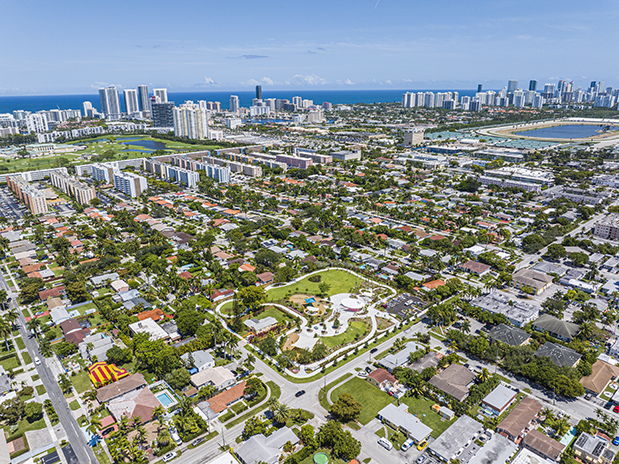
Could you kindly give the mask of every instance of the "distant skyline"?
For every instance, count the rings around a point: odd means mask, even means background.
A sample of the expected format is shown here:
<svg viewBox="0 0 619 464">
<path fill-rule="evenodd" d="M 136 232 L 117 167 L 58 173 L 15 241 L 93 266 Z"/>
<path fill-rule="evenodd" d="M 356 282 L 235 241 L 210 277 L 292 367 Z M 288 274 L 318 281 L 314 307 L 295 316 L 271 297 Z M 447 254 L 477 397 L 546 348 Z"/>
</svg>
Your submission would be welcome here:
<svg viewBox="0 0 619 464">
<path fill-rule="evenodd" d="M 613 47 L 618 41 L 619 3 L 614 0 L 601 0 L 592 4 L 573 0 L 519 1 L 443 0 L 436 2 L 401 0 L 350 0 L 301 2 L 277 0 L 262 2 L 242 0 L 231 2 L 164 2 L 159 0 L 122 2 L 113 0 L 103 3 L 60 0 L 53 2 L 0 0 L 0 10 L 5 21 L 0 29 L 0 95 L 94 94 L 101 86 L 114 85 L 121 90 L 144 84 L 168 88 L 171 92 L 200 91 L 246 91 L 261 85 L 265 94 L 272 90 L 339 89 L 475 89 L 480 82 L 486 88 L 503 88 L 509 79 L 519 80 L 519 88 L 527 89 L 530 78 L 538 81 L 538 86 L 561 79 L 573 80 L 577 86 L 587 87 L 591 80 L 604 81 L 607 86 L 619 87 L 619 66 Z"/>
</svg>

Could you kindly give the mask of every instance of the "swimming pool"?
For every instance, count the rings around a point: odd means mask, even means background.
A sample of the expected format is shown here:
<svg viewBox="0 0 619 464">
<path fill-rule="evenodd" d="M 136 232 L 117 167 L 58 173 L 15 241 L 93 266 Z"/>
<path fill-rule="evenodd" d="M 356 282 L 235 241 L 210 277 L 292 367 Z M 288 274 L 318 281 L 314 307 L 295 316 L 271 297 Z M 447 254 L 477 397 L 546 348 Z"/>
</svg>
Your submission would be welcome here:
<svg viewBox="0 0 619 464">
<path fill-rule="evenodd" d="M 166 407 L 174 403 L 174 402 L 168 394 L 167 392 L 163 392 L 156 395 L 156 397 L 164 407 Z"/>
</svg>

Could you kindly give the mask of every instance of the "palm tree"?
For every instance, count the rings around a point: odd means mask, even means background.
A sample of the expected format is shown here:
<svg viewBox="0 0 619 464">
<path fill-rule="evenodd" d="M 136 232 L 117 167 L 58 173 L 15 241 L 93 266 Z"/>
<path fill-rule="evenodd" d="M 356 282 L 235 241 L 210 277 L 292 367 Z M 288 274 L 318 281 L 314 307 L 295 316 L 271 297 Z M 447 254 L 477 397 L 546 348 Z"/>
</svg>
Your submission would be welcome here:
<svg viewBox="0 0 619 464">
<path fill-rule="evenodd" d="M 170 443 L 171 439 L 171 435 L 168 429 L 169 428 L 163 427 L 158 433 L 157 439 L 157 443 L 160 448 L 164 448 L 165 447 Z"/>
<path fill-rule="evenodd" d="M 27 322 L 27 328 L 38 338 L 40 332 L 41 324 L 40 320 L 38 318 L 34 317 Z"/>
<path fill-rule="evenodd" d="M 162 405 L 160 405 L 153 409 L 153 417 L 158 420 L 160 420 L 166 412 Z"/>
<path fill-rule="evenodd" d="M 94 417 L 90 419 L 90 423 L 86 430 L 88 432 L 92 434 L 93 435 L 98 435 L 101 427 L 101 421 Z"/>
<path fill-rule="evenodd" d="M 0 316 L 0 337 L 3 337 L 5 342 L 6 350 L 8 353 L 9 349 L 8 338 L 11 334 L 12 330 L 10 323 L 4 318 Z"/>
<path fill-rule="evenodd" d="M 554 427 L 556 431 L 554 436 L 560 437 L 564 436 L 569 430 L 570 429 L 570 425 L 568 420 L 566 417 L 562 417 L 562 418 L 554 422 Z"/>
<path fill-rule="evenodd" d="M 267 405 L 267 406 L 269 410 L 272 414 L 275 414 L 275 412 L 278 408 L 279 406 L 279 402 L 276 398 L 272 397 L 268 400 Z"/>
<path fill-rule="evenodd" d="M 556 417 L 554 412 L 550 407 L 546 407 L 542 410 L 542 414 L 544 417 L 544 422 L 549 421 L 553 421 L 555 418 Z"/>
<path fill-rule="evenodd" d="M 469 320 L 465 319 L 461 324 L 461 331 L 466 334 L 470 333 L 470 331 L 471 325 Z"/>
<path fill-rule="evenodd" d="M 477 376 L 477 380 L 481 383 L 488 381 L 490 377 L 490 373 L 488 369 L 484 367 L 482 369 Z"/>
<path fill-rule="evenodd" d="M 274 412 L 274 418 L 277 423 L 281 424 L 285 424 L 289 418 L 290 416 L 290 410 L 288 406 L 282 403 L 283 404 L 279 404 L 277 408 Z"/>
</svg>

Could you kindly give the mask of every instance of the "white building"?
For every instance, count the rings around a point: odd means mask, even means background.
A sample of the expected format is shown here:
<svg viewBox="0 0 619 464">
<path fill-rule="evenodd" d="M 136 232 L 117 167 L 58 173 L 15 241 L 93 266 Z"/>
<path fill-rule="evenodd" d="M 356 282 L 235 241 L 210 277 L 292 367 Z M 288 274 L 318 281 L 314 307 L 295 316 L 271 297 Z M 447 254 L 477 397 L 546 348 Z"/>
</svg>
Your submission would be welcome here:
<svg viewBox="0 0 619 464">
<path fill-rule="evenodd" d="M 116 120 L 121 118 L 121 110 L 119 98 L 118 91 L 115 86 L 109 86 L 104 88 L 100 88 L 99 91 L 100 102 L 102 111 L 106 119 Z"/>
<path fill-rule="evenodd" d="M 202 140 L 207 139 L 209 134 L 208 127 L 208 111 L 191 101 L 188 101 L 174 109 L 174 130 L 175 136 Z"/>
<path fill-rule="evenodd" d="M 46 116 L 43 114 L 29 114 L 26 119 L 26 125 L 28 132 L 32 132 L 37 133 L 45 132 L 49 130 L 48 122 Z"/>
<path fill-rule="evenodd" d="M 164 103 L 168 102 L 168 98 L 167 89 L 165 88 L 160 88 L 156 89 L 153 89 L 153 94 L 157 99 L 159 103 Z"/>
<path fill-rule="evenodd" d="M 138 95 L 136 89 L 125 89 L 124 92 L 125 107 L 127 115 L 132 115 L 139 112 Z"/>
<path fill-rule="evenodd" d="M 147 188 L 147 183 L 146 178 L 130 172 L 123 172 L 119 170 L 115 170 L 113 175 L 114 185 L 116 189 L 131 197 L 136 197 L 141 195 Z"/>
</svg>

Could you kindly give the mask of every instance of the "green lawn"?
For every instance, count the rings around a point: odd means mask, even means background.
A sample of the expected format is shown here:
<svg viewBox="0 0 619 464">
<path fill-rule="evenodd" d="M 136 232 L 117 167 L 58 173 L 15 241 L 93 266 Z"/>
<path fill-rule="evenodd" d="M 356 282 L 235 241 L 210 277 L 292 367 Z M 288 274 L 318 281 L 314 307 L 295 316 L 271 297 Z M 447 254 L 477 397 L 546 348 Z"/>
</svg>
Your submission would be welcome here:
<svg viewBox="0 0 619 464">
<path fill-rule="evenodd" d="M 27 352 L 23 352 L 22 355 L 25 365 L 27 365 L 31 363 L 32 361 L 32 359 L 29 353 Z"/>
<path fill-rule="evenodd" d="M 356 286 L 362 282 L 362 280 L 348 272 L 341 270 L 330 270 L 317 274 L 321 276 L 321 282 L 326 282 L 331 286 L 327 292 L 327 297 L 341 293 L 348 293 Z M 303 294 L 316 295 L 320 295 L 319 282 L 310 282 L 307 277 L 300 281 L 296 283 L 272 289 L 267 292 L 270 301 L 275 301 L 283 299 L 287 295 L 291 295 L 299 293 Z"/>
<path fill-rule="evenodd" d="M 42 395 L 46 393 L 46 390 L 44 386 L 42 385 L 37 385 L 36 388 L 37 393 L 40 395 Z"/>
<path fill-rule="evenodd" d="M 426 425 L 434 429 L 430 436 L 436 438 L 451 425 L 452 425 L 455 419 L 448 421 L 443 419 L 438 413 L 434 412 L 431 408 L 435 402 L 421 396 L 419 398 L 411 397 L 404 397 L 401 401 L 409 406 L 409 412 L 417 417 Z"/>
<path fill-rule="evenodd" d="M 405 434 L 399 431 L 397 431 L 392 428 L 388 426 L 383 426 L 375 433 L 380 437 L 385 437 L 385 429 L 387 432 L 387 437 L 393 444 L 395 448 L 399 450 L 404 442 L 405 442 L 407 438 Z"/>
<path fill-rule="evenodd" d="M 10 425 L 6 425 L 3 427 L 6 433 L 7 437 L 7 442 L 11 441 L 21 434 L 27 431 L 39 430 L 46 427 L 45 419 L 41 418 L 40 420 L 31 423 L 24 419 L 19 422 L 19 426 L 16 431 L 13 432 L 13 434 L 10 434 Z"/>
<path fill-rule="evenodd" d="M 267 408 L 268 401 L 263 404 L 252 409 L 243 415 L 238 417 L 224 426 L 229 429 L 242 422 L 257 414 L 263 410 Z M 271 381 L 268 381 L 267 384 L 270 390 L 270 395 L 269 399 L 278 399 L 281 395 L 281 389 L 278 385 Z"/>
<path fill-rule="evenodd" d="M 377 413 L 389 403 L 395 403 L 395 399 L 371 384 L 366 380 L 356 377 L 350 380 L 333 391 L 330 398 L 332 402 L 336 401 L 341 394 L 348 393 L 352 395 L 356 400 L 362 404 L 363 408 L 359 416 L 358 421 L 365 425 L 376 417 Z"/>
<path fill-rule="evenodd" d="M 21 350 L 25 349 L 25 344 L 21 337 L 17 337 L 15 341 L 16 341 L 18 348 Z"/>
<path fill-rule="evenodd" d="M 80 408 L 79 402 L 76 400 L 72 400 L 74 401 L 70 402 L 69 406 L 72 411 L 74 411 Z"/>
<path fill-rule="evenodd" d="M 352 342 L 356 340 L 361 340 L 368 331 L 368 327 L 364 321 L 357 320 L 350 322 L 348 327 L 345 332 L 335 336 L 329 337 L 324 337 L 320 340 L 328 347 L 332 348 Z"/>
<path fill-rule="evenodd" d="M 352 376 L 353 374 L 349 372 L 341 376 L 337 379 L 331 382 L 324 387 L 320 389 L 319 394 L 319 403 L 327 410 L 329 410 L 329 402 L 328 402 L 325 394 L 333 387 L 339 383 Z"/>
<path fill-rule="evenodd" d="M 12 356 L 2 361 L 0 361 L 0 363 L 4 368 L 6 370 L 15 369 L 19 367 L 20 363 L 16 356 Z"/>
<path fill-rule="evenodd" d="M 88 373 L 83 371 L 78 373 L 78 374 L 74 376 L 70 376 L 71 382 L 72 380 L 73 385 L 79 394 L 84 392 L 93 388 L 93 384 L 90 380 Z"/>
<path fill-rule="evenodd" d="M 105 451 L 102 445 L 99 442 L 93 449 L 94 452 L 100 464 L 112 464 L 108 455 Z"/>
</svg>

